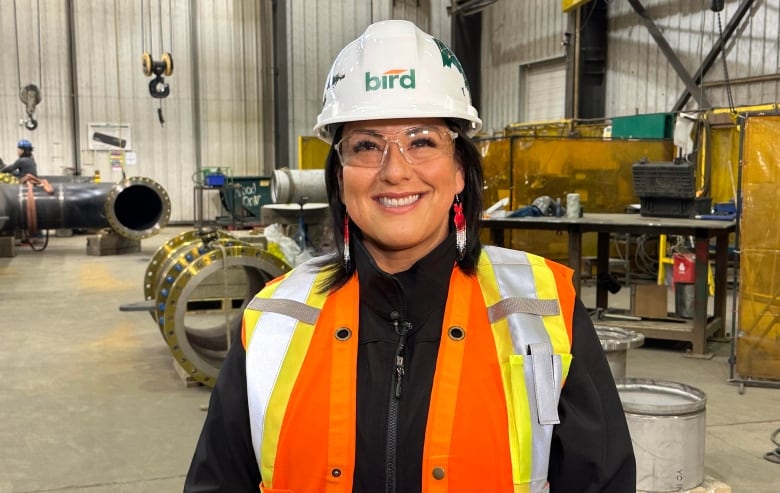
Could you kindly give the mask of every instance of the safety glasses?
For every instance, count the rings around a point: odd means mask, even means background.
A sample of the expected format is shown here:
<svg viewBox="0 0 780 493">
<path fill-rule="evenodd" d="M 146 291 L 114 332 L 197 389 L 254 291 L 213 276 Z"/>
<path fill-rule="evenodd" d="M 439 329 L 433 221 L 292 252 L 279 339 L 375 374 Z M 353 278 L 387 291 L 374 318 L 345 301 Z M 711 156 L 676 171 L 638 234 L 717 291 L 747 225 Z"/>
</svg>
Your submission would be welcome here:
<svg viewBox="0 0 780 493">
<path fill-rule="evenodd" d="M 391 143 L 396 144 L 401 154 L 410 165 L 419 165 L 438 158 L 451 156 L 454 145 L 453 141 L 458 137 L 457 133 L 449 129 L 435 126 L 417 126 L 404 129 L 392 134 L 387 135 L 366 129 L 359 129 L 349 132 L 337 143 L 335 147 L 343 166 L 370 168 L 380 168 L 385 160 Z"/>
</svg>

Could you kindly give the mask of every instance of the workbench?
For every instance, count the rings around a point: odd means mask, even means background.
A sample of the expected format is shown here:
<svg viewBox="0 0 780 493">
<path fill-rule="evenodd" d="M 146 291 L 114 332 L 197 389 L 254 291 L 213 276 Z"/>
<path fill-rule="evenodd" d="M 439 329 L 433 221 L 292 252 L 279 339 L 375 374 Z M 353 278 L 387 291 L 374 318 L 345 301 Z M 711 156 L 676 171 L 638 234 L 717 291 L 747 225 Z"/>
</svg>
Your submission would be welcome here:
<svg viewBox="0 0 780 493">
<path fill-rule="evenodd" d="M 582 262 L 582 234 L 597 233 L 597 271 L 599 276 L 608 274 L 610 237 L 611 233 L 693 236 L 695 241 L 695 278 L 693 319 L 689 321 L 672 321 L 658 320 L 648 321 L 620 320 L 621 327 L 643 333 L 646 337 L 671 340 L 689 341 L 692 345 L 692 355 L 705 355 L 707 337 L 712 334 L 723 336 L 726 310 L 728 252 L 729 234 L 735 231 L 736 221 L 644 217 L 639 214 L 587 213 L 580 218 L 552 217 L 484 218 L 480 226 L 489 229 L 492 244 L 505 247 L 505 234 L 506 229 L 564 231 L 568 233 L 568 264 L 574 271 L 573 282 L 578 294 L 580 293 L 580 273 Z M 709 244 L 712 237 L 716 238 L 714 285 L 714 315 L 708 319 L 708 284 Z M 596 306 L 606 311 L 608 307 L 608 289 L 601 283 L 597 283 Z"/>
</svg>

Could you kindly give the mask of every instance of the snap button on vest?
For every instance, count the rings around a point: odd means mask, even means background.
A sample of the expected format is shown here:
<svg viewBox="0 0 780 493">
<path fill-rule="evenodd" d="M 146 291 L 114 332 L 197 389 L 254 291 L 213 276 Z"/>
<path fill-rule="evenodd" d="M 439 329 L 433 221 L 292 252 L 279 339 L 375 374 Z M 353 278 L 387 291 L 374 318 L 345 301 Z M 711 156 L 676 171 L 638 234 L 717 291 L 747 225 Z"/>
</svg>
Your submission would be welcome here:
<svg viewBox="0 0 780 493">
<path fill-rule="evenodd" d="M 455 341 L 459 341 L 465 339 L 465 332 L 463 328 L 457 326 L 453 326 L 448 329 L 448 334 L 449 338 Z"/>
<path fill-rule="evenodd" d="M 342 473 L 342 471 L 338 468 L 334 468 L 331 472 L 332 476 L 336 478 L 340 477 Z"/>
<path fill-rule="evenodd" d="M 342 328 L 337 329 L 335 333 L 335 338 L 340 341 L 344 341 L 348 340 L 351 336 L 351 329 L 347 328 L 342 327 Z"/>
<path fill-rule="evenodd" d="M 432 472 L 434 479 L 438 480 L 442 480 L 445 476 L 445 472 L 443 468 L 441 467 L 435 467 Z"/>
</svg>

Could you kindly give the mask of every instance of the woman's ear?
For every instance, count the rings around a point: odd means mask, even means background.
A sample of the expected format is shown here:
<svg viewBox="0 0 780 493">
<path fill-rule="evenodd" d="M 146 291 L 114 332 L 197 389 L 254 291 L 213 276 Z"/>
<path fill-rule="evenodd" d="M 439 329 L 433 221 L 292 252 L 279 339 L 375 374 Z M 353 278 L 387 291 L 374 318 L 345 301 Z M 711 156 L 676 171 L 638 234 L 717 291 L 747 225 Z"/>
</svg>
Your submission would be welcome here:
<svg viewBox="0 0 780 493">
<path fill-rule="evenodd" d="M 339 194 L 339 198 L 343 205 L 345 203 L 343 196 L 344 194 L 343 177 L 343 169 L 340 165 L 337 172 L 337 178 Z"/>
<path fill-rule="evenodd" d="M 465 187 L 465 180 L 466 174 L 464 166 L 460 163 L 459 159 L 455 161 L 456 165 L 456 194 L 461 194 Z"/>
</svg>

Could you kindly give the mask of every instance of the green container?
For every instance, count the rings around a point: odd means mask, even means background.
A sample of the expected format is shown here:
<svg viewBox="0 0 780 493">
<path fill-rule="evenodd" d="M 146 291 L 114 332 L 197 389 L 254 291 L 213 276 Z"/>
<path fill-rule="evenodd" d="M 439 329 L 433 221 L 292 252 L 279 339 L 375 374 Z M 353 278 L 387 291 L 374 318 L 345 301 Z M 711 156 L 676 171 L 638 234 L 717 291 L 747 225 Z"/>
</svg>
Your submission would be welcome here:
<svg viewBox="0 0 780 493">
<path fill-rule="evenodd" d="M 615 117 L 611 118 L 612 122 L 612 138 L 653 139 L 671 139 L 673 134 L 674 113 L 656 113 L 650 114 Z"/>
<path fill-rule="evenodd" d="M 271 192 L 271 176 L 235 176 L 230 178 L 230 186 L 223 188 L 220 192 L 223 204 L 233 218 L 242 218 L 247 217 L 260 218 L 260 210 L 262 206 L 272 203 Z M 237 208 L 233 205 L 236 201 Z"/>
</svg>

